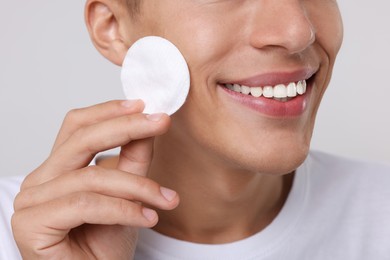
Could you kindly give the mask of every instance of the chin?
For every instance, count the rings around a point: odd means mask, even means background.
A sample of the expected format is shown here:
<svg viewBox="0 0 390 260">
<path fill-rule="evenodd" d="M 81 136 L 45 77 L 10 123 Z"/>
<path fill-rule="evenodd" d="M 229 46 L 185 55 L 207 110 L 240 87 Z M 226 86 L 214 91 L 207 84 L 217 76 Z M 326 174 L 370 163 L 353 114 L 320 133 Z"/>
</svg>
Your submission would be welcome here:
<svg viewBox="0 0 390 260">
<path fill-rule="evenodd" d="M 246 111 L 229 110 L 225 112 L 215 109 L 216 113 L 206 120 L 204 118 L 209 114 L 203 111 L 193 112 L 197 110 L 185 111 L 185 106 L 181 113 L 176 114 L 173 122 L 172 135 L 174 140 L 180 140 L 181 152 L 188 158 L 192 158 L 197 165 L 204 164 L 219 169 L 224 169 L 228 171 L 237 170 L 242 172 L 281 175 L 294 172 L 304 161 L 309 153 L 310 143 L 314 125 L 315 111 L 307 110 L 302 116 L 284 119 L 261 117 L 257 114 Z"/>
<path fill-rule="evenodd" d="M 226 160 L 235 168 L 254 173 L 277 175 L 282 175 L 294 172 L 305 160 L 309 152 L 310 146 L 310 142 L 301 142 L 294 140 L 290 140 L 290 142 L 269 143 L 264 145 L 258 146 L 250 145 L 252 146 L 241 144 L 239 147 L 227 149 L 224 151 L 232 151 L 227 154 L 225 153 Z"/>
</svg>

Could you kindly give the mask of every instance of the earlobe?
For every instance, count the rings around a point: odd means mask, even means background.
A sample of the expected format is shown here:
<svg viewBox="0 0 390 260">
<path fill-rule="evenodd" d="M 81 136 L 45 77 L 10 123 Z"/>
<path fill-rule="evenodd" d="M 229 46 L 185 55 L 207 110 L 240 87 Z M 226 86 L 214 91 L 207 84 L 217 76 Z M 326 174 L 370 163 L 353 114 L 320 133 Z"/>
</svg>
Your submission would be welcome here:
<svg viewBox="0 0 390 260">
<path fill-rule="evenodd" d="M 92 42 L 100 53 L 109 60 L 115 64 L 120 66 L 122 63 L 128 48 L 126 44 L 125 39 L 120 33 L 119 22 L 116 11 L 118 8 L 118 4 L 111 0 L 89 0 L 86 2 L 85 13 L 85 20 Z"/>
</svg>

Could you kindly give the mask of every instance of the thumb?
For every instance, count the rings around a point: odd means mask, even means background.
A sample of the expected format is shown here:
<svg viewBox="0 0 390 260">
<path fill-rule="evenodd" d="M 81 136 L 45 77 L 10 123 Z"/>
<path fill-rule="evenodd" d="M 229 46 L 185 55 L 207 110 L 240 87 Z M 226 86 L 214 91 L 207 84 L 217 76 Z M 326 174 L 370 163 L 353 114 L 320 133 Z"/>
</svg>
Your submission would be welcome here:
<svg viewBox="0 0 390 260">
<path fill-rule="evenodd" d="M 138 140 L 132 141 L 126 145 L 121 147 L 121 150 L 117 167 L 120 170 L 134 174 L 144 176 L 147 174 L 153 155 L 153 151 L 154 137 Z"/>
</svg>

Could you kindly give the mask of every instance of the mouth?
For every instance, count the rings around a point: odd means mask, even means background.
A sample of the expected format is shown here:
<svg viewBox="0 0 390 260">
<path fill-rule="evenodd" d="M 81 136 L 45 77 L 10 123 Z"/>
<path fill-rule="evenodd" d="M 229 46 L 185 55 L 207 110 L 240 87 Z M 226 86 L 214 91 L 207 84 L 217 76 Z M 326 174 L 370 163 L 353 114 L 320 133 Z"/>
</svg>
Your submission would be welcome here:
<svg viewBox="0 0 390 260">
<path fill-rule="evenodd" d="M 227 83 L 228 84 L 222 84 L 222 86 L 234 92 L 252 96 L 256 98 L 264 97 L 269 99 L 273 99 L 281 102 L 285 102 L 289 101 L 299 95 L 304 95 L 307 90 L 307 81 L 308 80 L 304 79 L 297 82 L 291 82 L 287 84 L 279 84 L 272 86 L 271 85 L 267 86 L 261 86 L 251 87 L 243 85 Z"/>
<path fill-rule="evenodd" d="M 302 71 L 297 73 L 285 74 L 281 73 L 258 76 L 241 81 L 225 82 L 219 82 L 218 85 L 223 92 L 228 95 L 224 97 L 250 108 L 264 115 L 279 118 L 294 117 L 302 115 L 306 111 L 310 98 L 315 79 L 315 71 L 306 72 Z"/>
</svg>

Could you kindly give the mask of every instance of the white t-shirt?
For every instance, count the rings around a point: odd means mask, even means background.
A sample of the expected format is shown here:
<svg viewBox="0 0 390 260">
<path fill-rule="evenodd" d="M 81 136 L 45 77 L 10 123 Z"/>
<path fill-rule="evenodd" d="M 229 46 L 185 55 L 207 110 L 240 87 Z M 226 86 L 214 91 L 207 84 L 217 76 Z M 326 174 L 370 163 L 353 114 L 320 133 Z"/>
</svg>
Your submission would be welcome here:
<svg viewBox="0 0 390 260">
<path fill-rule="evenodd" d="M 318 152 L 311 152 L 302 166 L 297 169 L 292 189 L 282 210 L 270 225 L 260 232 L 246 239 L 231 243 L 219 245 L 208 245 L 185 242 L 170 238 L 148 229 L 141 229 L 135 258 L 144 260 L 203 259 L 234 259 L 273 260 L 277 259 L 302 260 L 360 260 L 390 260 L 390 166 L 355 161 Z M 22 178 L 3 179 L 0 183 L 0 202 L 1 206 L 0 217 L 0 253 L 1 259 L 21 259 L 13 241 L 9 222 L 12 211 L 12 199 L 17 192 Z"/>
<path fill-rule="evenodd" d="M 0 260 L 8 260 L 21 259 L 20 255 L 15 242 L 13 238 L 10 221 L 13 213 L 13 201 L 15 197 L 19 190 L 21 183 L 24 178 L 21 176 L 14 176 L 0 179 Z"/>
</svg>

